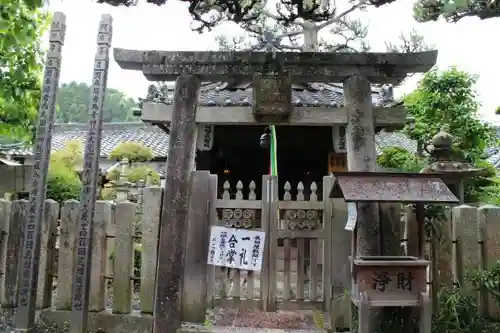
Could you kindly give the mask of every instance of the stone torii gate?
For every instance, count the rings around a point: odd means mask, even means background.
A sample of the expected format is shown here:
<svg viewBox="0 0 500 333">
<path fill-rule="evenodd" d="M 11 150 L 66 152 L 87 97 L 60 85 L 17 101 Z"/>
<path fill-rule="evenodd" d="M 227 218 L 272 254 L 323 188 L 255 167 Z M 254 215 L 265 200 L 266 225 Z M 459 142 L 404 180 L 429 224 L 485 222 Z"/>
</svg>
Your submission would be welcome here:
<svg viewBox="0 0 500 333">
<path fill-rule="evenodd" d="M 376 124 L 389 122 L 402 125 L 407 115 L 401 108 L 396 115 L 372 108 L 371 84 L 398 84 L 410 73 L 421 73 L 430 70 L 436 61 L 437 51 L 408 54 L 402 53 L 367 53 L 275 52 L 185 52 L 128 50 L 114 48 L 114 58 L 122 69 L 142 71 L 149 81 L 176 81 L 172 108 L 155 105 L 146 105 L 141 116 L 149 122 L 160 124 L 170 123 L 169 155 L 159 241 L 156 295 L 153 332 L 174 332 L 180 325 L 180 286 L 183 269 L 184 238 L 189 198 L 189 181 L 194 164 L 198 124 L 235 125 L 324 126 L 347 125 L 346 141 L 348 154 L 347 161 L 349 171 L 375 172 L 376 156 L 374 138 Z M 217 114 L 197 111 L 197 106 L 201 81 L 223 81 L 232 77 L 253 79 L 253 108 L 234 113 Z M 295 82 L 343 82 L 345 108 L 334 112 L 295 109 L 291 107 L 291 85 Z M 373 213 L 378 206 L 372 203 L 359 203 L 358 208 L 358 240 L 358 255 L 379 255 L 380 251 L 378 213 Z"/>
</svg>

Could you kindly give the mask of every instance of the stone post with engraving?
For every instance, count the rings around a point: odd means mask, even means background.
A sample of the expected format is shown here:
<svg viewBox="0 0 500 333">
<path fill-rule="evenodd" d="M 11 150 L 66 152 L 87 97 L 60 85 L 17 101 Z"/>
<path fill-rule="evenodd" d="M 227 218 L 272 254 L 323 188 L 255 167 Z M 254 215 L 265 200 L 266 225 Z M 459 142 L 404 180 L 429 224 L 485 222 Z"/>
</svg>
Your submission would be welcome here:
<svg viewBox="0 0 500 333">
<path fill-rule="evenodd" d="M 89 124 L 84 152 L 84 161 L 82 177 L 82 190 L 80 198 L 80 204 L 79 219 L 77 229 L 77 247 L 76 262 L 73 275 L 71 332 L 86 333 L 88 316 L 92 249 L 92 226 L 95 213 L 95 204 L 98 187 L 99 165 L 102 125 L 102 111 L 107 81 L 109 62 L 109 52 L 112 36 L 112 19 L 110 15 L 102 15 L 97 34 L 97 50 L 95 58 L 90 99 Z"/>
<path fill-rule="evenodd" d="M 190 183 L 192 172 L 195 166 L 195 159 L 197 136 L 197 126 L 195 120 L 200 88 L 200 81 L 195 75 L 182 75 L 176 80 L 169 145 L 169 158 L 167 162 L 165 190 L 163 201 L 159 235 L 158 255 L 153 324 L 153 333 L 176 332 L 181 323 L 181 279 L 184 270 L 185 234 L 188 223 L 188 209 L 190 198 Z"/>
<path fill-rule="evenodd" d="M 354 75 L 347 78 L 344 82 L 344 96 L 348 122 L 346 129 L 347 163 L 349 171 L 368 172 L 373 172 L 377 171 L 375 140 L 375 124 L 373 114 L 371 83 L 367 77 Z M 357 202 L 357 229 L 356 238 L 351 241 L 356 245 L 356 253 L 352 253 L 353 258 L 363 256 L 397 256 L 401 255 L 400 213 L 399 206 L 388 203 Z M 369 321 L 365 324 L 369 332 L 382 331 L 383 324 L 387 322 L 386 318 L 390 318 L 396 310 L 390 307 L 369 310 Z M 401 310 L 401 318 L 405 323 L 405 329 L 412 317 L 412 308 L 408 307 Z M 360 307 L 359 317 L 364 309 Z"/>
<path fill-rule="evenodd" d="M 373 109 L 371 95 L 371 84 L 366 78 L 359 76 L 352 76 L 344 81 L 344 96 L 348 122 L 346 132 L 347 160 L 348 171 L 376 172 L 375 131 L 373 117 Z M 358 251 L 359 255 L 380 255 L 381 251 L 379 240 L 379 222 L 378 205 L 375 203 L 357 203 L 357 217 Z"/>
<path fill-rule="evenodd" d="M 34 163 L 32 173 L 28 215 L 25 227 L 21 261 L 22 270 L 20 280 L 18 298 L 18 305 L 16 313 L 16 328 L 18 332 L 28 332 L 34 329 L 40 251 L 41 231 L 41 225 L 44 221 L 47 177 L 49 164 L 56 98 L 60 73 L 62 47 L 64 43 L 66 26 L 66 16 L 60 12 L 56 12 L 53 17 L 49 37 L 49 49 L 47 53 L 45 67 L 36 134 L 34 145 Z"/>
<path fill-rule="evenodd" d="M 347 78 L 344 82 L 344 97 L 348 123 L 346 129 L 347 166 L 349 171 L 376 172 L 375 131 L 373 117 L 373 110 L 371 94 L 371 83 L 367 78 L 360 76 L 354 76 Z M 353 244 L 357 244 L 356 253 L 352 253 L 353 258 L 361 256 L 375 256 L 382 255 L 382 250 L 380 240 L 380 224 L 379 205 L 376 203 L 371 203 L 357 202 L 357 239 L 352 240 Z M 381 311 L 377 309 L 370 312 L 372 314 L 369 321 L 370 333 L 377 323 L 377 316 Z"/>
</svg>

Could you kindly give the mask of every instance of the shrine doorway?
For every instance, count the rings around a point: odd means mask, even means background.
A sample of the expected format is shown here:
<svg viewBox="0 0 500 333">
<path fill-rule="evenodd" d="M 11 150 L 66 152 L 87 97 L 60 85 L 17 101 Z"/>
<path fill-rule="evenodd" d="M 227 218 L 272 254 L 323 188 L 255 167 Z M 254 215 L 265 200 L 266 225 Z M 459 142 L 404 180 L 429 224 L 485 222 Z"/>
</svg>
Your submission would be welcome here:
<svg viewBox="0 0 500 333">
<path fill-rule="evenodd" d="M 248 185 L 251 181 L 255 181 L 257 198 L 260 199 L 260 192 L 262 175 L 269 174 L 269 150 L 260 147 L 260 137 L 264 132 L 265 126 L 231 126 L 231 127 L 215 127 L 214 145 L 211 151 L 199 154 L 197 165 L 197 170 L 209 170 L 213 174 L 217 174 L 220 188 L 227 180 L 231 184 L 235 184 L 240 180 L 244 185 L 244 191 L 248 191 Z M 328 175 L 330 171 L 329 157 L 333 149 L 332 138 L 332 132 L 330 127 L 301 127 L 277 126 L 278 148 L 279 198 L 283 197 L 285 183 L 289 182 L 292 189 L 296 189 L 299 182 L 303 182 L 305 195 L 309 194 L 309 189 L 312 182 L 316 182 L 318 196 L 322 193 L 321 185 L 323 176 Z M 292 191 L 292 195 L 296 195 L 296 191 Z"/>
</svg>

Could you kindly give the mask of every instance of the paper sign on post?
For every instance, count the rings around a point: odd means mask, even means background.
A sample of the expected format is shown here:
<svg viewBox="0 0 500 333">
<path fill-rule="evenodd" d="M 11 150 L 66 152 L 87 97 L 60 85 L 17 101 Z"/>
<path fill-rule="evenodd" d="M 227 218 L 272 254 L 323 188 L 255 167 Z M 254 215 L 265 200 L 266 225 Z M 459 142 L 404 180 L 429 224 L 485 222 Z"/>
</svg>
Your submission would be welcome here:
<svg viewBox="0 0 500 333">
<path fill-rule="evenodd" d="M 253 271 L 260 271 L 262 266 L 262 262 L 265 238 L 265 232 L 242 229 L 229 228 L 217 226 L 211 228 L 210 240 L 207 263 L 212 265 L 232 268 Z"/>
<path fill-rule="evenodd" d="M 347 203 L 348 216 L 347 221 L 345 226 L 345 230 L 352 231 L 353 231 L 356 225 L 357 219 L 357 208 L 356 203 L 348 202 L 350 203 Z"/>
</svg>

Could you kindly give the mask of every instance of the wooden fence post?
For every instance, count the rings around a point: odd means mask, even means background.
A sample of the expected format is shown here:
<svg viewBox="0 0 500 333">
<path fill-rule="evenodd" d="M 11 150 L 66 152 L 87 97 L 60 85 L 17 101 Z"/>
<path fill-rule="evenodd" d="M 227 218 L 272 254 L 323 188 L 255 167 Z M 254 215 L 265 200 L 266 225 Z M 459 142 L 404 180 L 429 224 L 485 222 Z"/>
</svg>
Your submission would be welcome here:
<svg viewBox="0 0 500 333">
<path fill-rule="evenodd" d="M 115 224 L 116 230 L 113 281 L 113 313 L 118 314 L 126 314 L 131 313 L 133 285 L 131 278 L 133 274 L 133 266 L 132 259 L 134 255 L 133 226 L 135 219 L 136 204 L 131 202 L 125 201 L 117 204 L 115 212 Z"/>
<path fill-rule="evenodd" d="M 161 206 L 162 192 L 162 188 L 158 186 L 151 186 L 144 189 L 144 203 L 141 227 L 141 241 L 142 245 L 141 262 L 141 277 L 140 300 L 140 307 L 141 313 L 153 314 L 154 304 L 154 295 L 156 276 L 157 252 Z"/>
<path fill-rule="evenodd" d="M 466 273 L 477 269 L 479 261 L 478 226 L 478 212 L 477 208 L 466 205 L 461 205 L 452 208 L 452 240 L 455 246 L 452 250 L 453 262 L 453 275 L 454 283 L 458 283 L 460 287 L 468 293 L 471 289 L 466 283 L 464 278 Z"/>
<path fill-rule="evenodd" d="M 276 269 L 277 247 L 278 207 L 279 203 L 278 192 L 278 180 L 276 176 L 263 175 L 262 180 L 262 203 L 261 226 L 266 235 L 264 249 L 261 276 L 261 291 L 260 289 L 261 308 L 265 311 L 275 311 L 276 307 Z"/>
<path fill-rule="evenodd" d="M 58 284 L 56 294 L 56 309 L 61 310 L 71 310 L 72 289 L 73 269 L 75 264 L 76 234 L 76 230 L 79 212 L 79 202 L 75 200 L 68 200 L 63 203 L 61 211 L 59 248 L 58 263 L 58 269 L 57 278 Z"/>
<path fill-rule="evenodd" d="M 54 270 L 52 266 L 53 262 L 53 257 L 55 245 L 55 234 L 57 230 L 57 226 L 59 215 L 59 204 L 50 198 L 45 201 L 45 207 L 43 223 L 41 227 L 41 236 L 39 265 L 39 269 L 37 293 L 37 308 L 41 309 L 50 307 L 52 302 L 53 272 Z"/>
<path fill-rule="evenodd" d="M 93 225 L 92 244 L 92 264 L 90 280 L 89 307 L 89 311 L 96 312 L 105 310 L 107 297 L 106 282 L 105 278 L 106 272 L 106 268 L 108 257 L 106 231 L 106 226 L 111 223 L 112 215 L 112 207 L 110 202 L 106 201 L 97 201 L 95 205 L 95 213 Z"/>
<path fill-rule="evenodd" d="M 280 220 L 279 203 L 279 187 L 278 176 L 270 176 L 270 213 L 268 227 L 266 234 L 267 241 L 269 245 L 269 256 L 267 257 L 268 263 L 268 271 L 269 273 L 268 278 L 269 284 L 268 295 L 268 311 L 277 311 L 277 253 L 278 229 Z"/>
<path fill-rule="evenodd" d="M 4 293 L 5 279 L 6 267 L 7 247 L 7 243 L 9 227 L 9 223 L 11 211 L 11 201 L 0 199 L 0 272 L 3 274 L 0 274 L 0 303 L 2 303 L 4 299 Z"/>
<path fill-rule="evenodd" d="M 212 226 L 216 226 L 218 217 L 217 214 L 217 199 L 218 183 L 218 179 L 217 175 L 209 175 L 209 214 L 208 218 L 209 222 L 209 229 L 210 231 Z M 206 295 L 206 303 L 208 307 L 212 307 L 215 290 L 216 276 L 216 269 L 220 267 L 208 266 L 206 276 L 207 274 L 206 283 L 207 288 Z M 211 235 L 207 235 L 208 237 Z"/>
<path fill-rule="evenodd" d="M 418 237 L 412 236 L 418 234 L 418 224 L 416 219 L 416 215 L 412 205 L 407 205 L 404 207 L 405 215 L 405 227 L 403 237 L 406 242 L 406 256 L 413 256 L 418 257 L 418 251 L 419 241 Z"/>
<path fill-rule="evenodd" d="M 266 175 L 262 175 L 262 194 L 261 223 L 261 227 L 262 231 L 266 233 L 266 237 L 264 246 L 262 266 L 261 270 L 260 283 L 260 290 L 261 310 L 268 311 L 268 291 L 270 287 L 269 284 L 269 275 L 273 273 L 269 271 L 268 262 L 270 258 L 270 241 L 267 232 L 269 230 L 270 218 L 270 209 L 271 205 L 270 192 L 270 176 Z"/>
<path fill-rule="evenodd" d="M 350 263 L 349 259 L 351 248 L 352 232 L 345 230 L 345 225 L 347 221 L 347 205 L 343 199 L 329 199 L 330 194 L 334 181 L 334 177 L 328 176 L 323 178 L 323 200 L 324 204 L 323 219 L 323 225 L 325 232 L 325 239 L 323 281 L 325 285 L 324 291 L 325 295 L 326 309 L 330 314 L 330 324 L 333 331 L 342 331 L 350 327 L 350 316 L 351 301 L 349 292 L 350 290 Z M 330 244 L 327 245 L 327 239 Z"/>
<path fill-rule="evenodd" d="M 105 227 L 105 231 L 107 236 L 106 243 L 107 252 L 106 273 L 107 276 L 113 276 L 113 268 L 115 249 L 115 241 L 116 231 L 115 222 L 116 224 L 115 213 L 116 211 L 114 207 L 112 207 L 111 212 L 111 218 L 108 222 Z"/>
<path fill-rule="evenodd" d="M 28 200 L 17 200 L 12 202 L 10 216 L 10 220 L 9 233 L 7 239 L 7 246 L 5 268 L 4 293 L 4 298 L 2 301 L 2 308 L 15 308 L 17 305 L 17 300 L 19 284 L 19 279 L 21 271 L 20 262 L 20 258 L 22 250 L 23 239 L 28 207 Z"/>
<path fill-rule="evenodd" d="M 452 250 L 453 246 L 451 230 L 452 230 L 452 222 L 448 213 L 444 221 L 436 223 L 433 232 L 436 231 L 436 235 L 431 234 L 431 268 L 432 274 L 431 272 L 432 285 L 431 283 L 433 301 L 437 298 L 439 291 L 444 287 L 451 287 L 453 284 L 452 265 Z"/>
<path fill-rule="evenodd" d="M 191 180 L 191 195 L 189 204 L 188 219 L 188 223 L 186 232 L 185 259 L 184 274 L 182 288 L 182 320 L 186 322 L 191 322 L 202 323 L 205 321 L 206 302 L 206 295 L 207 291 L 206 284 L 201 282 L 206 281 L 207 273 L 207 256 L 209 243 L 208 243 L 210 232 L 208 203 L 209 205 L 209 187 L 210 175 L 209 171 L 194 171 Z"/>
<path fill-rule="evenodd" d="M 499 237 L 500 233 L 500 208 L 492 205 L 485 205 L 478 209 L 479 216 L 478 227 L 478 240 L 482 251 L 481 255 L 480 268 L 485 269 L 492 267 L 500 258 L 500 241 Z M 480 304 L 481 311 L 484 316 L 500 319 L 500 308 L 493 298 L 486 291 L 481 291 L 480 300 Z"/>
</svg>

